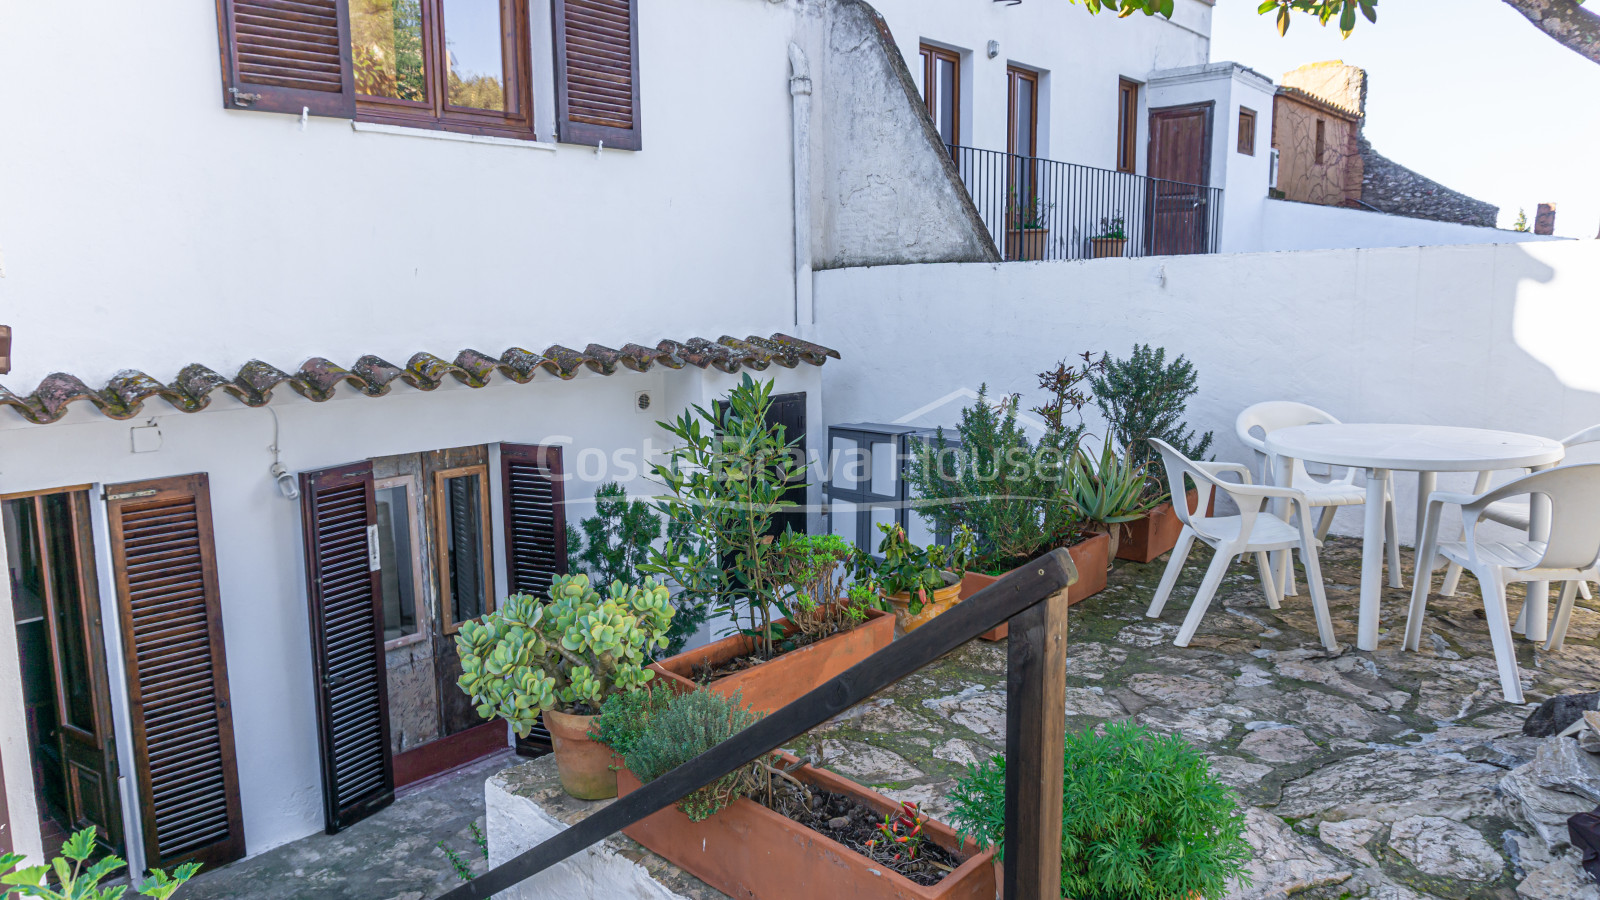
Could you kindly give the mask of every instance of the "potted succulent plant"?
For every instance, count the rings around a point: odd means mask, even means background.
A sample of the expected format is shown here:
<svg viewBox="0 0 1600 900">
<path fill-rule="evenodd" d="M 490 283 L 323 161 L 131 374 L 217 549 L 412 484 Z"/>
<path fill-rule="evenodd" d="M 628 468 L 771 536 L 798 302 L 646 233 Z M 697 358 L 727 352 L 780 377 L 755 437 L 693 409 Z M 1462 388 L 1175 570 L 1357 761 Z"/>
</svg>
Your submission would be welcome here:
<svg viewBox="0 0 1600 900">
<path fill-rule="evenodd" d="M 463 625 L 455 638 L 464 671 L 457 684 L 470 696 L 480 717 L 506 719 L 521 737 L 526 737 L 540 714 L 551 735 L 562 786 L 579 799 L 604 799 L 617 794 L 610 751 L 589 739 L 593 717 L 608 696 L 641 690 L 656 674 L 645 667 L 651 651 L 664 646 L 674 612 L 668 589 L 649 578 L 637 587 L 614 581 L 606 595 L 595 591 L 586 575 L 557 576 L 546 599 L 524 594 L 510 595 L 493 614 Z"/>
<path fill-rule="evenodd" d="M 1124 217 L 1120 215 L 1101 218 L 1100 232 L 1090 237 L 1091 258 L 1124 257 L 1127 240 Z"/>
<path fill-rule="evenodd" d="M 1007 224 L 1006 241 L 1006 259 L 1012 261 L 1045 259 L 1048 252 L 1048 218 L 1055 205 L 1036 196 L 1020 200 L 1017 191 L 1013 188 L 1006 213 Z"/>
<path fill-rule="evenodd" d="M 908 804 L 896 802 L 833 773 L 811 767 L 784 753 L 754 762 L 623 830 L 629 837 L 727 895 L 735 897 L 836 897 L 857 900 L 991 900 L 996 895 L 992 854 Z M 620 740 L 629 747 L 618 781 L 623 796 L 711 748 L 756 721 L 739 698 L 701 690 L 674 696 L 644 717 L 618 711 Z M 606 726 L 611 709 L 599 721 Z"/>
<path fill-rule="evenodd" d="M 1223 900 L 1233 879 L 1242 879 L 1252 850 L 1244 838 L 1245 820 L 1234 793 L 1211 772 L 1206 755 L 1176 735 L 1154 736 L 1144 726 L 1112 721 L 1099 733 L 1092 728 L 1065 736 L 1061 895 L 1074 900 Z M 997 756 L 985 763 L 970 765 L 951 793 L 952 819 L 979 847 L 996 849 L 996 861 L 1003 860 L 1005 807 L 1005 759 Z"/>
<path fill-rule="evenodd" d="M 962 584 L 974 543 L 973 533 L 964 526 L 957 526 L 950 545 L 919 547 L 909 540 L 903 528 L 898 525 L 879 524 L 884 536 L 877 549 L 878 559 L 861 555 L 859 566 L 877 587 L 882 597 L 893 607 L 896 624 L 907 634 L 948 610 L 961 600 Z"/>
<path fill-rule="evenodd" d="M 1134 461 L 1145 468 L 1146 495 L 1157 502 L 1145 518 L 1129 523 L 1115 557 L 1147 563 L 1172 549 L 1182 528 L 1170 501 L 1164 467 L 1147 439 L 1159 437 L 1192 459 L 1202 459 L 1213 438 L 1210 432 L 1198 436 L 1182 421 L 1188 401 L 1198 390 L 1194 365 L 1181 355 L 1168 365 L 1165 349 L 1136 344 L 1129 358 L 1106 361 L 1102 371 L 1091 377 L 1095 401 L 1110 428 L 1110 437 L 1130 451 Z M 1196 509 L 1200 499 L 1194 490 L 1185 498 L 1191 511 Z"/>
<path fill-rule="evenodd" d="M 1145 466 L 1135 462 L 1131 451 L 1119 453 L 1111 441 L 1104 441 L 1098 459 L 1080 446 L 1074 454 L 1067 479 L 1070 496 L 1081 517 L 1094 531 L 1108 535 L 1108 557 L 1116 558 L 1122 533 L 1129 524 L 1146 518 L 1159 501 L 1149 494 Z"/>
</svg>

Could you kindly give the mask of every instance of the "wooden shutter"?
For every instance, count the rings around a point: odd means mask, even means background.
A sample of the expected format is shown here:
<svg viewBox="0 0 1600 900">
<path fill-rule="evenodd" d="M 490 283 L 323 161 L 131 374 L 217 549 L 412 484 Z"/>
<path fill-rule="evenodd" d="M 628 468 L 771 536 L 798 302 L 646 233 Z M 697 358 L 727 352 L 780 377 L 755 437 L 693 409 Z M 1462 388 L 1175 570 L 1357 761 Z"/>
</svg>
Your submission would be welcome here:
<svg viewBox="0 0 1600 900">
<path fill-rule="evenodd" d="M 147 864 L 165 868 L 190 860 L 213 866 L 243 857 L 245 852 L 207 475 L 194 475 L 109 486 L 106 493 L 113 561 L 127 670 Z"/>
<path fill-rule="evenodd" d="M 637 0 L 552 0 L 554 23 L 558 138 L 560 142 L 634 150 L 641 150 Z"/>
<path fill-rule="evenodd" d="M 218 0 L 218 8 L 224 104 L 227 108 L 298 114 L 305 110 L 314 115 L 354 118 L 355 92 L 351 60 L 349 15 L 346 0 Z"/>
<path fill-rule="evenodd" d="M 561 447 L 501 444 L 505 540 L 507 551 L 507 571 L 510 593 L 542 594 L 548 590 L 555 576 L 568 573 L 562 458 Z"/>
<path fill-rule="evenodd" d="M 394 798 L 393 764 L 389 744 L 388 698 L 379 561 L 375 556 L 376 509 L 374 479 L 370 461 L 301 475 L 302 513 L 314 671 L 316 683 L 326 829 L 330 835 L 388 805 Z"/>
</svg>

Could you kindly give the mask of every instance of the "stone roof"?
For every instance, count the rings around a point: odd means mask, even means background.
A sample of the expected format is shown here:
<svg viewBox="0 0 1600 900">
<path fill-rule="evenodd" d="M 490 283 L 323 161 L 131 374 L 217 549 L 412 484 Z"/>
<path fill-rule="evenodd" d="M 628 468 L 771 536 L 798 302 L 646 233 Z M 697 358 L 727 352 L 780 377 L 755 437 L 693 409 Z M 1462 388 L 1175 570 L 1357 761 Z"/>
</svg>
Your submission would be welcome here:
<svg viewBox="0 0 1600 900">
<path fill-rule="evenodd" d="M 1363 117 L 1362 113 L 1331 101 L 1325 98 L 1296 87 L 1284 86 L 1278 86 L 1276 93 L 1323 109 L 1336 115 L 1346 117 L 1352 121 L 1360 121 Z"/>
<path fill-rule="evenodd" d="M 129 419 L 140 415 L 145 401 L 156 396 L 181 412 L 192 413 L 208 408 L 213 393 L 219 389 L 252 408 L 268 404 L 274 389 L 283 384 L 316 403 L 331 399 L 342 381 L 371 398 L 386 395 L 396 379 L 424 392 L 434 390 L 449 376 L 475 389 L 488 385 L 495 372 L 521 385 L 530 381 L 541 371 L 567 381 L 585 368 L 608 377 L 620 367 L 643 373 L 658 364 L 674 370 L 689 366 L 731 373 L 746 369 L 762 371 L 775 364 L 790 369 L 804 363 L 820 366 L 829 358 L 840 358 L 837 351 L 781 333 L 766 337 L 675 340 L 662 340 L 653 347 L 630 343 L 618 350 L 591 343 L 582 352 L 555 344 L 539 354 L 513 346 L 497 358 L 467 348 L 450 361 L 426 352 L 415 353 L 402 368 L 374 355 L 363 355 L 348 369 L 319 356 L 307 360 L 292 374 L 260 360 L 250 360 L 230 379 L 198 363 L 184 367 L 169 385 L 139 370 L 122 370 L 97 391 L 70 373 L 51 373 L 31 392 L 22 396 L 0 385 L 0 405 L 9 406 L 30 423 L 45 424 L 59 421 L 74 402 L 87 401 L 110 419 Z"/>
</svg>

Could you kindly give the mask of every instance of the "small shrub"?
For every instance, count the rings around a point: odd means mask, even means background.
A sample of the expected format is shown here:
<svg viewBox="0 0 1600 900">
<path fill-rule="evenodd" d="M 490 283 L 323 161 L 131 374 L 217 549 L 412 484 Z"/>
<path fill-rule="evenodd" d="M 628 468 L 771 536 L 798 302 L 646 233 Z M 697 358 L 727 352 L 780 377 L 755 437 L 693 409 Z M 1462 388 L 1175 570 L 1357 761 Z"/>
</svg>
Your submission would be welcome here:
<svg viewBox="0 0 1600 900">
<path fill-rule="evenodd" d="M 646 563 L 651 545 L 662 536 L 662 519 L 642 500 L 629 501 L 626 489 L 615 481 L 601 486 L 595 493 L 595 515 L 579 522 L 581 529 L 567 525 L 569 569 L 573 572 L 586 572 L 596 584 L 609 584 L 619 581 L 629 585 L 638 585 L 644 580 L 639 568 Z"/>
<path fill-rule="evenodd" d="M 62 845 L 61 855 L 47 865 L 24 867 L 22 855 L 0 853 L 0 897 L 20 896 L 58 900 L 121 900 L 128 888 L 124 885 L 100 887 L 99 882 L 108 875 L 124 867 L 126 861 L 108 854 L 92 864 L 88 864 L 96 848 L 96 829 L 92 826 L 75 833 Z M 137 886 L 140 895 L 166 900 L 200 870 L 200 864 L 191 862 L 179 866 L 171 876 L 161 870 L 151 870 L 149 877 Z"/>
<path fill-rule="evenodd" d="M 1212 441 L 1211 431 L 1197 437 L 1183 420 L 1188 401 L 1197 391 L 1197 377 L 1192 363 L 1180 355 L 1170 364 L 1166 363 L 1165 348 L 1152 349 L 1147 345 L 1135 345 L 1130 358 L 1107 360 L 1103 372 L 1091 378 L 1097 406 L 1109 425 L 1116 443 L 1131 450 L 1136 462 L 1149 467 L 1151 489 L 1159 496 L 1164 490 L 1164 469 L 1159 455 L 1148 439 L 1161 438 L 1190 459 L 1202 459 Z"/>
<path fill-rule="evenodd" d="M 725 697 L 702 688 L 669 699 L 663 708 L 648 719 L 625 758 L 628 767 L 644 784 L 653 781 L 747 728 L 761 717 L 744 708 L 741 694 Z M 693 821 L 702 821 L 725 808 L 749 790 L 753 782 L 747 768 L 727 775 L 710 785 L 683 798 L 677 805 Z"/>
<path fill-rule="evenodd" d="M 1091 729 L 1065 736 L 1061 895 L 1076 900 L 1185 900 L 1193 895 L 1209 900 L 1223 900 L 1230 879 L 1241 875 L 1251 851 L 1243 836 L 1245 823 L 1233 793 L 1211 773 L 1205 755 L 1176 735 L 1154 736 L 1145 728 L 1125 723 L 1109 723 L 1100 736 Z M 987 763 L 971 765 L 952 793 L 952 820 L 982 846 L 1004 850 L 1005 760 L 997 756 Z"/>
<path fill-rule="evenodd" d="M 591 728 L 590 736 L 606 745 L 619 756 L 626 758 L 633 749 L 649 721 L 666 706 L 670 696 L 668 690 L 652 687 L 640 691 L 612 695 L 605 700 Z"/>
</svg>

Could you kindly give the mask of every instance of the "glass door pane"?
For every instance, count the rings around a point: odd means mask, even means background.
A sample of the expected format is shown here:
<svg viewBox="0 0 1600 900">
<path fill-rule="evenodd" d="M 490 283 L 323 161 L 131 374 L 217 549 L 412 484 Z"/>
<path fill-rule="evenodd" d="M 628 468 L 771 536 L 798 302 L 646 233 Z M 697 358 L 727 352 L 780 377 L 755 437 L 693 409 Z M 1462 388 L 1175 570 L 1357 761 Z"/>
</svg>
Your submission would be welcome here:
<svg viewBox="0 0 1600 900">
<path fill-rule="evenodd" d="M 440 0 L 443 18 L 448 80 L 447 105 L 502 112 L 515 111 L 514 102 L 508 109 L 506 83 L 504 33 L 508 17 L 503 15 L 501 0 Z"/>
</svg>

